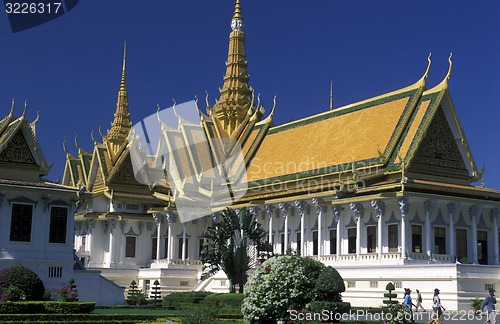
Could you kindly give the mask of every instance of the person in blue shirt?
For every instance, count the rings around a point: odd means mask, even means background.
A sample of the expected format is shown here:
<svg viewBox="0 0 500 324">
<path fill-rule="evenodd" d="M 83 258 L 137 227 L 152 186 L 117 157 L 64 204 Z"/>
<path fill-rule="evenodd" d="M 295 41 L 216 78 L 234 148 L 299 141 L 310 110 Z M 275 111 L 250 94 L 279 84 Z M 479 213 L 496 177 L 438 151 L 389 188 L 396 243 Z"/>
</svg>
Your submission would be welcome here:
<svg viewBox="0 0 500 324">
<path fill-rule="evenodd" d="M 491 289 L 490 287 L 488 296 L 486 297 L 481 306 L 481 310 L 482 312 L 486 306 L 488 313 L 488 319 L 486 323 L 495 324 L 496 322 L 496 318 L 495 320 L 496 315 L 495 308 L 496 300 L 495 295 L 495 291 L 492 287 Z"/>
<path fill-rule="evenodd" d="M 403 304 L 405 307 L 409 308 L 411 315 L 412 320 L 410 321 L 414 322 L 413 318 L 413 314 L 412 307 L 415 306 L 412 302 L 411 294 L 411 290 L 409 288 L 405 288 L 405 294 Z"/>
</svg>

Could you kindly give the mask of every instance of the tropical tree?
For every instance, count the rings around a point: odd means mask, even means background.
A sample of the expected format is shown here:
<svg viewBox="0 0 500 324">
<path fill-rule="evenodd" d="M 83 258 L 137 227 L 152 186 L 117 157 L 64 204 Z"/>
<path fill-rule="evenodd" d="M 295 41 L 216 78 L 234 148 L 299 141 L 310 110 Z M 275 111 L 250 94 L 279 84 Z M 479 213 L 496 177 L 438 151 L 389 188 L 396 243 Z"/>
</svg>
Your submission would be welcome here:
<svg viewBox="0 0 500 324">
<path fill-rule="evenodd" d="M 203 246 L 201 254 L 201 260 L 204 264 L 202 280 L 206 279 L 212 276 L 220 270 L 224 271 L 229 280 L 229 288 L 230 292 L 236 292 L 236 285 L 240 286 L 237 292 L 242 293 L 245 284 L 247 280 L 247 270 L 254 268 L 264 259 L 269 256 L 270 246 L 265 240 L 266 235 L 262 226 L 245 208 L 241 208 L 237 214 L 234 210 L 228 208 L 223 212 L 220 217 L 214 220 L 212 225 L 208 227 L 205 236 L 206 240 Z"/>
</svg>

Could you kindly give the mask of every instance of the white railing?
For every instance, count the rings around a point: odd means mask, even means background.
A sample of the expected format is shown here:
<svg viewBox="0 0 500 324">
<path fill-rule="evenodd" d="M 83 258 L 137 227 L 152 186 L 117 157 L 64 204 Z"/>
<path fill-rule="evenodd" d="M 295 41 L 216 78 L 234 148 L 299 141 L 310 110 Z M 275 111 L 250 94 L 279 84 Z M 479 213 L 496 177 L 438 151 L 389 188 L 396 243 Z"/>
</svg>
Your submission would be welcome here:
<svg viewBox="0 0 500 324">
<path fill-rule="evenodd" d="M 174 259 L 170 260 L 164 259 L 159 259 L 157 260 L 151 260 L 151 264 L 150 267 L 153 268 L 191 268 L 196 269 L 201 268 L 203 264 L 200 260 L 194 260 L 188 259 L 184 260 L 180 259 Z"/>
<path fill-rule="evenodd" d="M 389 253 L 385 253 L 379 254 L 375 253 L 359 254 L 327 255 L 318 257 L 317 259 L 326 264 L 345 265 L 351 265 L 374 264 L 401 264 L 405 261 L 401 257 L 401 252 L 391 252 Z"/>
</svg>

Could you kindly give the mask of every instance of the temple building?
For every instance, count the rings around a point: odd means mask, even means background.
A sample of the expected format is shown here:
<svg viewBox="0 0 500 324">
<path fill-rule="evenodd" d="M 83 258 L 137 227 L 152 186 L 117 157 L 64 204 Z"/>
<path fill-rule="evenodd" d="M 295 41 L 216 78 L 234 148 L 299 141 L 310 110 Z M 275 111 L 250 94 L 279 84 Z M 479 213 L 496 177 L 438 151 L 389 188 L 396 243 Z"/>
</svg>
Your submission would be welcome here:
<svg viewBox="0 0 500 324">
<path fill-rule="evenodd" d="M 10 113 L 0 121 L 0 269 L 21 265 L 34 271 L 42 280 L 47 290 L 60 289 L 63 282 L 67 283 L 71 278 L 75 280 L 80 301 L 94 301 L 100 304 L 123 304 L 123 289 L 100 275 L 100 271 L 87 271 L 76 261 L 73 246 L 74 234 L 73 230 L 75 205 L 78 200 L 76 188 L 50 182 L 42 178 L 50 170 L 37 139 L 36 128 L 38 117 L 30 123 L 26 118 L 26 105 L 20 118 L 14 118 L 14 100 Z"/>
<path fill-rule="evenodd" d="M 315 258 L 336 268 L 345 280 L 347 289 L 342 296 L 354 306 L 381 306 L 386 284 L 391 281 L 401 293 L 404 287 L 418 288 L 426 300 L 431 300 L 434 289 L 439 288 L 445 309 L 470 309 L 470 300 L 500 285 L 499 239 L 500 191 L 473 185 L 483 177 L 474 161 L 452 100 L 448 82 L 452 73 L 451 54 L 449 60 L 449 70 L 440 83 L 429 88 L 426 83 L 431 65 L 430 54 L 424 74 L 413 84 L 394 91 L 285 124 L 275 126 L 272 121 L 274 113 L 280 109 L 277 103 L 267 114 L 249 85 L 245 44 L 244 23 L 240 2 L 237 0 L 232 20 L 226 69 L 219 100 L 211 107 L 207 99 L 207 114 L 200 112 L 199 125 L 180 125 L 178 129 L 163 127 L 156 156 L 144 156 L 144 161 L 160 161 L 166 147 L 175 147 L 180 159 L 168 172 L 179 173 L 183 168 L 204 175 L 180 184 L 203 188 L 207 169 L 216 169 L 220 160 L 232 154 L 236 145 L 240 147 L 245 170 L 245 189 L 231 207 L 248 210 L 263 224 L 275 253 L 283 253 L 290 247 L 305 257 Z M 89 268 L 100 269 L 106 277 L 125 287 L 134 279 L 147 291 L 152 280 L 160 280 L 163 291 L 192 290 L 227 291 L 227 279 L 221 274 L 204 281 L 199 280 L 202 266 L 199 257 L 205 230 L 220 209 L 215 201 L 213 212 L 203 217 L 182 222 L 176 204 L 184 189 L 164 181 L 149 186 L 136 179 L 126 135 L 131 129 L 125 81 L 125 59 L 114 122 L 101 142 L 95 140 L 92 154 L 80 148 L 76 157 L 68 153 L 63 184 L 87 190 L 86 200 L 79 209 L 75 220 L 77 253 Z M 204 145 L 181 145 L 201 129 L 208 139 Z M 198 165 L 193 156 L 211 156 L 212 165 Z M 143 177 L 158 175 L 158 162 L 150 167 Z"/>
</svg>

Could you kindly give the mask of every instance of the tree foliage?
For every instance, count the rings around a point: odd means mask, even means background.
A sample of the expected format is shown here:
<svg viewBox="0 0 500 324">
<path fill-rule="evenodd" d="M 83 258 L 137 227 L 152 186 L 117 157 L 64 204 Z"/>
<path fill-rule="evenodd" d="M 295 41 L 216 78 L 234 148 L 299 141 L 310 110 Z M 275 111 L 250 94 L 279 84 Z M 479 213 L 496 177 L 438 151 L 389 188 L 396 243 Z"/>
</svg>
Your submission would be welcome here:
<svg viewBox="0 0 500 324">
<path fill-rule="evenodd" d="M 22 266 L 14 266 L 0 271 L 0 295 L 6 295 L 1 299 L 10 300 L 42 300 L 45 292 L 45 288 L 43 282 L 37 274 L 30 269 Z M 7 294 L 10 298 L 6 298 Z"/>
<path fill-rule="evenodd" d="M 263 253 L 269 250 L 269 245 L 265 240 L 266 235 L 264 230 L 254 217 L 243 207 L 238 214 L 233 209 L 226 209 L 218 219 L 214 219 L 212 226 L 208 227 L 205 236 L 206 240 L 201 252 L 201 261 L 205 264 L 202 279 L 208 278 L 216 273 L 220 270 L 224 271 L 230 282 L 230 292 L 236 292 L 235 286 L 239 284 L 239 292 L 243 293 L 243 288 L 247 280 L 247 271 L 252 268 L 256 267 L 263 257 Z"/>
</svg>

